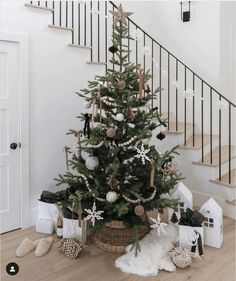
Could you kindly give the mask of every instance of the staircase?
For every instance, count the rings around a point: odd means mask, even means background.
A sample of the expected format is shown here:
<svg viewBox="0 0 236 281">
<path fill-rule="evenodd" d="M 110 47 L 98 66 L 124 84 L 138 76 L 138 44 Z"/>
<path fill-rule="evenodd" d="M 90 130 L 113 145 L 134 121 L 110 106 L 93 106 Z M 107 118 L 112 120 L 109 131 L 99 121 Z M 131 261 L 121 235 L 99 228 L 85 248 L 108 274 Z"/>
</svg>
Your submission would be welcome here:
<svg viewBox="0 0 236 281">
<path fill-rule="evenodd" d="M 157 100 L 152 101 L 152 107 L 158 107 L 163 119 L 167 118 L 167 128 L 160 128 L 166 136 L 165 141 L 160 141 L 155 138 L 153 140 L 160 149 L 167 149 L 174 145 L 179 144 L 180 155 L 176 160 L 180 169 L 186 177 L 185 184 L 193 191 L 195 205 L 199 206 L 210 197 L 214 197 L 222 207 L 225 215 L 235 218 L 236 198 L 235 192 L 236 188 L 236 165 L 235 160 L 236 156 L 235 135 L 233 130 L 235 117 L 235 104 L 226 98 L 205 80 L 147 33 L 131 19 L 128 19 L 128 31 L 135 40 L 126 40 L 128 50 L 133 50 L 128 59 L 136 64 L 141 64 L 144 70 L 150 69 L 152 76 L 150 87 L 152 91 L 160 86 L 161 90 Z M 105 70 L 116 67 L 109 62 L 113 55 L 107 50 L 112 44 L 111 39 L 113 17 L 109 11 L 118 7 L 111 1 L 31 1 L 24 5 L 28 8 L 44 10 L 51 14 L 51 22 L 47 28 L 66 31 L 72 36 L 67 48 L 75 48 L 88 50 L 90 57 L 88 64 L 105 67 Z"/>
</svg>

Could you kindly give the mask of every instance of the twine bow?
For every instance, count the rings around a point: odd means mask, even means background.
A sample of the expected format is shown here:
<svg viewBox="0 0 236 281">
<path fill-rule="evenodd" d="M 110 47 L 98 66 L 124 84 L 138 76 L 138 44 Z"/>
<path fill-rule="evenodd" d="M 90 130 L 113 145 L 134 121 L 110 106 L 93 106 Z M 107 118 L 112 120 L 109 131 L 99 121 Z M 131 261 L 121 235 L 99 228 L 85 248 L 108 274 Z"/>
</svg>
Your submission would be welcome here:
<svg viewBox="0 0 236 281">
<path fill-rule="evenodd" d="M 150 163 L 151 167 L 150 174 L 150 186 L 153 187 L 154 185 L 155 170 L 154 160 L 151 160 Z"/>
<path fill-rule="evenodd" d="M 68 156 L 68 152 L 70 148 L 66 146 L 65 145 L 64 149 L 66 161 L 66 167 L 68 171 L 69 169 Z"/>
</svg>

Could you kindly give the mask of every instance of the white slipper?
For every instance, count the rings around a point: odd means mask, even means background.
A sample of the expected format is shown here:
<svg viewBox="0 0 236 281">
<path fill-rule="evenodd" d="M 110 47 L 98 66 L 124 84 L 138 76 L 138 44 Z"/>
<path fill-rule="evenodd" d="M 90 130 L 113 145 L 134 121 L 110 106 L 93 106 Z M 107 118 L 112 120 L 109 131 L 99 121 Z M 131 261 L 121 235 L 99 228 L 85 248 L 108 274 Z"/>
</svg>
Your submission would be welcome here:
<svg viewBox="0 0 236 281">
<path fill-rule="evenodd" d="M 53 237 L 48 237 L 46 238 L 41 238 L 35 251 L 35 256 L 39 256 L 38 257 L 45 255 L 48 252 L 52 245 L 53 241 Z"/>
<path fill-rule="evenodd" d="M 18 257 L 22 257 L 28 254 L 36 248 L 36 244 L 31 240 L 27 237 L 21 242 L 21 243 L 17 249 L 16 252 L 16 256 Z"/>
</svg>

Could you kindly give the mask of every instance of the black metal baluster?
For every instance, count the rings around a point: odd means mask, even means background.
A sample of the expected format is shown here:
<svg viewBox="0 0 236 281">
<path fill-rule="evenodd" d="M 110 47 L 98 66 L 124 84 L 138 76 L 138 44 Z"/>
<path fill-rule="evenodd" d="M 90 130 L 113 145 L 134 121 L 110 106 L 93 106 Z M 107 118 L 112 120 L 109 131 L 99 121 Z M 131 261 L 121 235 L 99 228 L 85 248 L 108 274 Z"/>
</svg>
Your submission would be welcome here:
<svg viewBox="0 0 236 281">
<path fill-rule="evenodd" d="M 81 39 L 81 19 L 80 14 L 81 16 L 81 5 L 82 4 L 78 3 L 78 45 L 80 45 L 81 41 L 80 37 Z"/>
<path fill-rule="evenodd" d="M 52 1 L 52 6 L 53 10 L 52 15 L 52 25 L 56 24 L 55 23 L 55 9 L 54 11 L 55 5 L 55 1 Z"/>
<path fill-rule="evenodd" d="M 186 147 L 187 141 L 187 100 L 186 96 L 187 86 L 187 70 L 185 65 L 184 70 L 184 89 L 185 93 L 184 104 L 184 144 Z"/>
<path fill-rule="evenodd" d="M 40 1 L 38 1 L 38 6 L 40 6 Z"/>
<path fill-rule="evenodd" d="M 113 29 L 112 27 L 113 33 L 114 35 L 114 16 L 112 16 L 113 24 Z M 115 54 L 113 53 L 112 57 L 114 61 Z M 113 71 L 115 69 L 115 65 L 113 62 Z M 112 9 L 114 13 L 115 8 L 113 4 L 113 8 Z M 112 41 L 113 43 L 114 46 L 114 37 Z"/>
<path fill-rule="evenodd" d="M 231 105 L 229 102 L 229 179 L 228 181 L 230 185 L 231 183 Z"/>
<path fill-rule="evenodd" d="M 212 142 L 213 142 L 212 136 L 213 136 L 212 119 L 212 88 L 210 88 L 210 162 L 212 165 L 213 159 L 213 146 Z"/>
<path fill-rule="evenodd" d="M 168 70 L 167 69 L 168 73 L 168 90 L 167 88 L 168 94 L 168 98 L 167 96 L 168 100 L 168 131 L 170 128 L 170 55 L 168 52 L 168 66 L 167 64 Z"/>
<path fill-rule="evenodd" d="M 204 162 L 204 115 L 203 108 L 204 110 L 203 103 L 204 94 L 203 92 L 203 88 L 204 86 L 203 81 L 202 79 L 201 90 L 201 144 L 202 148 L 201 146 L 202 150 L 201 148 L 202 152 L 202 162 Z"/>
<path fill-rule="evenodd" d="M 130 21 L 128 18 L 128 61 L 130 61 Z"/>
<path fill-rule="evenodd" d="M 85 2 L 84 5 L 84 46 L 88 45 L 87 44 L 86 40 L 87 41 L 86 35 L 87 37 L 87 6 Z"/>
<path fill-rule="evenodd" d="M 221 181 L 221 106 L 220 108 L 221 102 L 221 96 L 219 96 L 219 181 Z"/>
<path fill-rule="evenodd" d="M 136 37 L 136 65 L 138 65 L 138 41 Z M 136 25 L 136 33 L 137 35 L 138 28 Z"/>
<path fill-rule="evenodd" d="M 176 131 L 178 131 L 178 61 L 176 58 Z"/>
<path fill-rule="evenodd" d="M 59 5 L 59 26 L 63 25 L 62 24 L 62 3 L 60 0 Z"/>
<path fill-rule="evenodd" d="M 68 27 L 68 1 L 66 1 L 66 27 Z"/>
<path fill-rule="evenodd" d="M 98 14 L 98 62 L 100 62 L 100 4 L 98 0 L 97 4 Z"/>
<path fill-rule="evenodd" d="M 159 96 L 159 111 L 160 115 L 162 111 L 161 105 L 161 101 L 162 89 L 161 90 L 162 84 L 162 68 L 161 64 L 162 64 L 161 58 L 162 54 L 162 48 L 160 45 L 159 56 L 159 85 L 160 89 Z"/>
<path fill-rule="evenodd" d="M 192 126 L 193 141 L 192 144 L 194 148 L 195 144 L 195 76 L 193 72 L 193 105 L 192 103 L 193 107 L 192 109 L 193 113 L 192 124 L 193 128 Z"/>
<path fill-rule="evenodd" d="M 72 18 L 71 16 L 72 24 L 72 30 L 73 28 L 72 33 L 72 44 L 74 44 L 74 1 L 72 1 L 72 8 L 71 6 L 72 10 Z"/>
<path fill-rule="evenodd" d="M 92 50 L 93 44 L 93 21 L 92 8 L 93 4 L 91 3 L 93 3 L 91 0 L 90 5 L 90 40 L 91 52 L 90 56 L 92 57 L 90 58 L 92 63 L 93 60 L 93 54 Z"/>
<path fill-rule="evenodd" d="M 31 6 L 33 3 L 33 1 L 30 1 Z"/>
<path fill-rule="evenodd" d="M 105 57 L 106 67 L 106 71 L 107 73 L 108 65 L 107 67 L 108 57 L 107 52 L 108 46 L 108 42 L 107 41 L 108 39 L 107 36 L 108 38 L 107 33 L 108 33 L 107 28 L 107 19 L 108 21 L 107 16 L 108 16 L 107 9 L 107 1 L 105 1 Z"/>
<path fill-rule="evenodd" d="M 152 82 L 151 86 L 152 88 L 152 94 L 154 91 L 154 43 L 152 39 L 152 61 L 151 66 L 152 78 Z M 154 108 L 154 100 L 152 95 L 152 108 Z"/>
<path fill-rule="evenodd" d="M 48 7 L 48 1 L 45 1 L 45 7 Z"/>
<path fill-rule="evenodd" d="M 184 104 L 184 146 L 186 146 L 187 138 L 186 126 L 187 112 L 187 100 L 186 96 L 187 84 L 187 78 L 186 67 L 185 65 L 184 74 L 184 89 L 185 93 Z"/>
<path fill-rule="evenodd" d="M 146 43 L 146 39 L 145 34 L 144 32 L 143 43 L 144 47 L 143 56 L 143 68 L 145 73 L 146 58 L 145 52 L 146 50 L 145 49 L 146 45 L 145 47 Z"/>
</svg>

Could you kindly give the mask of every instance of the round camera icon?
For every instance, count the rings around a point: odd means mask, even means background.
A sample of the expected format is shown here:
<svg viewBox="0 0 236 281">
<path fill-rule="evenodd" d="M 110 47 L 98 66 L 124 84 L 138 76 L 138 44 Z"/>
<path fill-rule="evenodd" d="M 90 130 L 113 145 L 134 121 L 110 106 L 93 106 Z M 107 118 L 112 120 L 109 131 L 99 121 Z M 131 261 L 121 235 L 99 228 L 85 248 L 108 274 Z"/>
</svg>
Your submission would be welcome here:
<svg viewBox="0 0 236 281">
<path fill-rule="evenodd" d="M 15 262 L 11 262 L 7 264 L 6 268 L 6 272 L 10 275 L 15 275 L 19 272 L 19 268 L 18 264 L 14 263 Z"/>
</svg>

